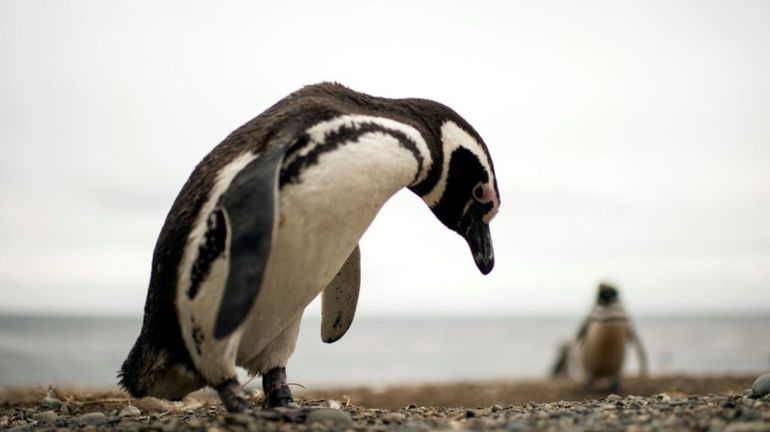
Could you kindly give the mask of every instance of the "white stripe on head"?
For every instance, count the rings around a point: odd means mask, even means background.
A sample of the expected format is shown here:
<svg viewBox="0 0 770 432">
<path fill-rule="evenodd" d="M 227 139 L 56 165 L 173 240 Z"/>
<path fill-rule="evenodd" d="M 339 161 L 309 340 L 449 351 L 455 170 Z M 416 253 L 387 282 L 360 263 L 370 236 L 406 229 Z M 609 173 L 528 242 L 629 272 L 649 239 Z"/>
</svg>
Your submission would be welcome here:
<svg viewBox="0 0 770 432">
<path fill-rule="evenodd" d="M 493 188 L 495 182 L 494 173 L 492 169 L 486 153 L 480 143 L 472 136 L 458 125 L 452 121 L 446 121 L 441 127 L 441 142 L 443 153 L 443 164 L 441 174 L 437 183 L 431 191 L 422 198 L 432 208 L 436 206 L 443 196 L 447 186 L 449 167 L 452 153 L 458 148 L 462 147 L 468 150 L 476 156 L 489 175 L 488 185 Z M 495 209 L 499 204 L 495 198 Z"/>
</svg>

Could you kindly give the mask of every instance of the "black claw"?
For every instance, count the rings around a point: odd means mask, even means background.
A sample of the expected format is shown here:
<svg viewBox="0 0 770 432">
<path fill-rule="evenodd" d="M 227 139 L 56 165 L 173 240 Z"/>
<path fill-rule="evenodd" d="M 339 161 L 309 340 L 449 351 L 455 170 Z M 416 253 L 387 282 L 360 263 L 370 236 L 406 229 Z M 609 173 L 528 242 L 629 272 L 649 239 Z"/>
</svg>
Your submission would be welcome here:
<svg viewBox="0 0 770 432">
<path fill-rule="evenodd" d="M 233 378 L 225 381 L 216 387 L 219 396 L 228 412 L 237 413 L 254 413 L 254 406 L 247 400 L 243 391 L 238 381 Z"/>
<path fill-rule="evenodd" d="M 269 393 L 266 394 L 263 404 L 263 408 L 268 409 L 283 407 L 293 408 L 298 406 L 294 402 L 290 389 L 286 384 L 277 388 L 272 389 Z"/>
</svg>

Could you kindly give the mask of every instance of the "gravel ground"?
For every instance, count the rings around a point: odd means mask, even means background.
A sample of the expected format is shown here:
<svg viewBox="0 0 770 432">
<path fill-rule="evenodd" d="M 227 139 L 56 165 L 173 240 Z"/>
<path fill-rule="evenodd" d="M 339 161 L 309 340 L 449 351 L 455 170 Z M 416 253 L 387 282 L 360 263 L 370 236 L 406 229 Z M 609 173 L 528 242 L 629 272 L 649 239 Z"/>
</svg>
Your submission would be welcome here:
<svg viewBox="0 0 770 432">
<path fill-rule="evenodd" d="M 7 392 L 0 397 L 0 429 L 16 432 L 38 430 L 65 432 L 69 430 L 110 431 L 188 430 L 214 432 L 229 430 L 238 431 L 289 431 L 364 430 L 401 432 L 442 430 L 571 431 L 673 431 L 689 430 L 706 431 L 770 431 L 770 395 L 754 398 L 749 390 L 738 393 L 712 393 L 704 395 L 686 395 L 678 392 L 662 393 L 650 396 L 617 395 L 613 394 L 593 399 L 544 403 L 529 403 L 466 408 L 425 407 L 412 404 L 395 410 L 367 408 L 353 405 L 348 400 L 318 399 L 300 401 L 303 409 L 284 411 L 258 411 L 255 415 L 227 414 L 212 394 L 201 392 L 183 402 L 173 403 L 152 399 L 130 400 L 121 392 L 71 393 L 51 389 L 45 391 Z M 259 403 L 258 393 L 253 395 L 255 403 Z"/>
</svg>

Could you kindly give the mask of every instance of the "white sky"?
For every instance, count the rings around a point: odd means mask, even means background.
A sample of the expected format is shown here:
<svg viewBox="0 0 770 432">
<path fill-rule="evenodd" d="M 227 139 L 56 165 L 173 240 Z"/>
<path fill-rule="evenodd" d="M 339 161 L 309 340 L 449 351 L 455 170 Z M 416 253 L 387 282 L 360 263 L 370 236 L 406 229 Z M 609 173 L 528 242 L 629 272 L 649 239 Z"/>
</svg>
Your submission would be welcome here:
<svg viewBox="0 0 770 432">
<path fill-rule="evenodd" d="M 355 89 L 380 96 L 433 98 L 455 108 L 484 136 L 495 161 L 503 205 L 492 227 L 497 263 L 491 276 L 481 277 L 463 240 L 443 227 L 415 196 L 405 191 L 389 202 L 362 241 L 364 276 L 358 316 L 393 314 L 495 314 L 583 312 L 591 301 L 598 279 L 617 281 L 632 309 L 640 312 L 770 310 L 770 1 L 514 2 L 373 2 L 9 1 L 0 3 L 0 312 L 140 314 L 144 302 L 153 245 L 171 202 L 196 163 L 231 131 L 301 85 L 335 79 Z"/>
</svg>

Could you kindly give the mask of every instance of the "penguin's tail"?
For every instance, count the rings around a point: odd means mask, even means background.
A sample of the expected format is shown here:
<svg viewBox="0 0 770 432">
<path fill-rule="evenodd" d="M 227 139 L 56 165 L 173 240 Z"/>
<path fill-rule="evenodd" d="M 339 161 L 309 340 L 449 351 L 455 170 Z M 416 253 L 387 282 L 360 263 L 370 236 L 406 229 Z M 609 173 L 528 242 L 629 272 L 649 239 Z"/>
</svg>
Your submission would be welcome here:
<svg viewBox="0 0 770 432">
<path fill-rule="evenodd" d="M 171 400 L 180 400 L 189 393 L 206 385 L 202 378 L 191 366 L 176 360 L 166 349 L 156 347 L 146 341 L 144 335 L 140 335 L 118 373 L 119 384 L 132 396 L 138 398 L 149 396 Z"/>
</svg>

